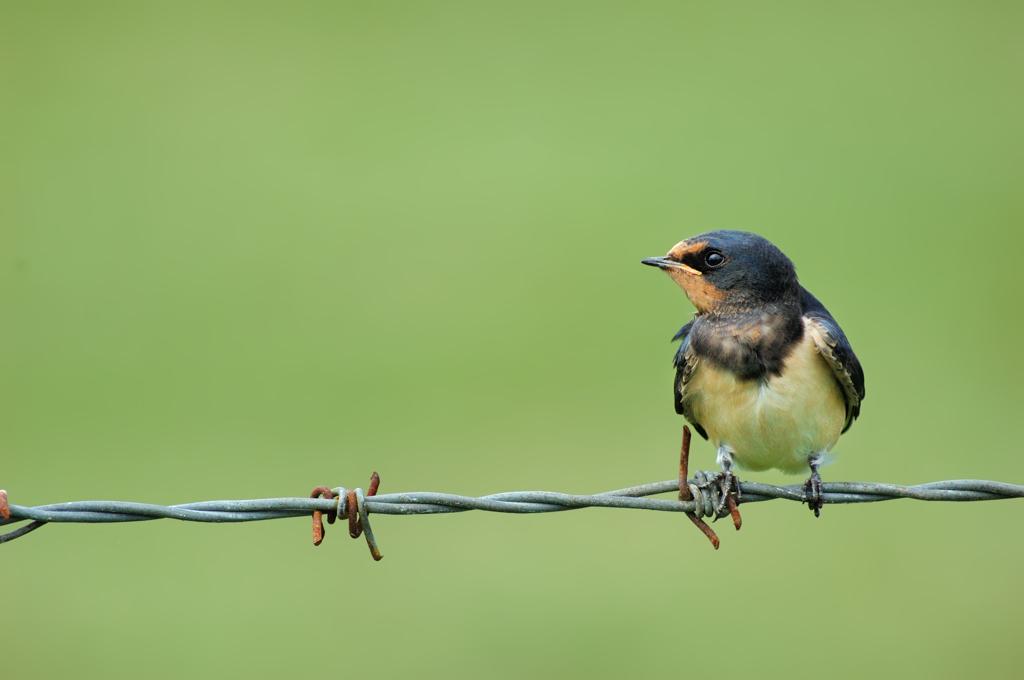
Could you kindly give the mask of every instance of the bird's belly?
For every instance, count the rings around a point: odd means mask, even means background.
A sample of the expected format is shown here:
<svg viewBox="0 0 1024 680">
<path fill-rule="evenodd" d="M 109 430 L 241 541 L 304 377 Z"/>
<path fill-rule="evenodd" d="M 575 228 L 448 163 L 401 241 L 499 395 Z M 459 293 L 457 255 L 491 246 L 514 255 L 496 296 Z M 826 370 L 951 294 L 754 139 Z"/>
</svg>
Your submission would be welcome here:
<svg viewBox="0 0 1024 680">
<path fill-rule="evenodd" d="M 752 470 L 776 468 L 793 474 L 806 470 L 810 456 L 831 450 L 838 440 L 845 421 L 845 402 L 840 388 L 825 360 L 820 355 L 808 334 L 787 358 L 781 375 L 758 381 L 741 380 L 732 373 L 708 363 L 699 362 L 686 389 L 686 398 L 690 403 L 694 421 L 701 424 L 716 448 L 726 446 L 738 466 Z"/>
</svg>

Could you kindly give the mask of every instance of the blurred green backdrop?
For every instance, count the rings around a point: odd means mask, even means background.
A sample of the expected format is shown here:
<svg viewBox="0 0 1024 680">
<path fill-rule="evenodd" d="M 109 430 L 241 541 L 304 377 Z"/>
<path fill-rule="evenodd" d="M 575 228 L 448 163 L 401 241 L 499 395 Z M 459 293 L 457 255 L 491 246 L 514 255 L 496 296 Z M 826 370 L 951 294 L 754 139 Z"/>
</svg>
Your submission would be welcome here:
<svg viewBox="0 0 1024 680">
<path fill-rule="evenodd" d="M 307 494 L 315 484 L 361 486 L 378 469 L 385 491 L 431 490 L 475 494 L 531 488 L 586 493 L 673 477 L 682 419 L 672 413 L 669 339 L 692 309 L 668 278 L 637 263 L 702 230 L 737 227 L 765 234 L 796 261 L 803 281 L 839 318 L 867 369 L 868 401 L 826 478 L 913 483 L 968 476 L 1024 483 L 1020 443 L 1024 282 L 1020 160 L 1024 142 L 1020 3 L 171 2 L 5 3 L 0 8 L 0 305 L 2 317 L 0 483 L 20 505 L 93 498 L 172 502 Z M 551 516 L 379 517 L 374 524 L 385 558 L 377 564 L 338 527 L 314 550 L 307 519 L 222 527 L 176 523 L 50 527 L 0 549 L 0 653 L 4 677 L 288 677 L 329 669 L 438 677 L 605 676 L 691 672 L 782 677 L 861 677 L 863 673 L 951 676 L 1019 674 L 1023 504 L 828 506 L 819 521 L 795 503 L 749 505 L 741 534 L 723 528 L 719 553 L 680 515 L 594 510 Z M 695 465 L 714 467 L 710 445 L 698 442 Z"/>
</svg>

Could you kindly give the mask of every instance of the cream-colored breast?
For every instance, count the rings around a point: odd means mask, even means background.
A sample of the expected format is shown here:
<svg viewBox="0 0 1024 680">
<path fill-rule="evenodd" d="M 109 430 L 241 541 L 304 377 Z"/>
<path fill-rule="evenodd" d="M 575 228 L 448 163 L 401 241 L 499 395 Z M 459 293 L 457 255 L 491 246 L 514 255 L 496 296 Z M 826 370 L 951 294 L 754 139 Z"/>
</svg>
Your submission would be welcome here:
<svg viewBox="0 0 1024 680">
<path fill-rule="evenodd" d="M 706 361 L 698 361 L 684 392 L 695 421 L 703 427 L 716 447 L 724 446 L 729 449 L 736 464 L 750 470 L 778 469 L 790 473 L 806 472 L 810 456 L 831 450 L 838 440 L 845 421 L 845 404 L 841 389 L 826 362 L 820 355 L 809 332 L 787 358 L 781 375 L 762 381 L 744 381 Z"/>
</svg>

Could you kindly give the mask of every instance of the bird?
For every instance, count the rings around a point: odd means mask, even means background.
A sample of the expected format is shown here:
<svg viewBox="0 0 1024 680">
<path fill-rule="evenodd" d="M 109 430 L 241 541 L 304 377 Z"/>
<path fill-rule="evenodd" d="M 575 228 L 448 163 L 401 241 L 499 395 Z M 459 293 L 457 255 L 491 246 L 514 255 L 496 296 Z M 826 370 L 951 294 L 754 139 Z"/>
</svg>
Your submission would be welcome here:
<svg viewBox="0 0 1024 680">
<path fill-rule="evenodd" d="M 865 395 L 864 371 L 842 328 L 822 303 L 800 284 L 794 264 L 777 246 L 757 234 L 735 230 L 714 230 L 685 239 L 671 248 L 666 256 L 641 259 L 641 263 L 664 270 L 680 287 L 696 309 L 695 317 L 672 338 L 681 342 L 674 358 L 674 407 L 716 450 L 724 479 L 723 494 L 728 495 L 734 467 L 754 471 L 776 469 L 792 475 L 809 470 L 810 475 L 804 485 L 806 502 L 817 518 L 823 505 L 822 482 L 819 470 L 840 438 L 859 416 Z"/>
</svg>

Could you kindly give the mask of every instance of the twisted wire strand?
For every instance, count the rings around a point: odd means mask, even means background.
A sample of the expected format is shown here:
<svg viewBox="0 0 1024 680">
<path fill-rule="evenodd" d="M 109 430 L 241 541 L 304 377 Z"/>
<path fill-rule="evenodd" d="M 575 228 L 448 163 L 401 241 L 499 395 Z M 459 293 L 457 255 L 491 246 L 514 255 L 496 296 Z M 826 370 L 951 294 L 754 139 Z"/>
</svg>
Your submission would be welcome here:
<svg viewBox="0 0 1024 680">
<path fill-rule="evenodd" d="M 719 493 L 712 487 L 706 487 L 707 473 L 695 472 L 695 478 L 687 481 L 694 499 L 690 501 L 649 498 L 654 495 L 679 491 L 679 480 L 671 480 L 610 491 L 593 495 L 579 495 L 541 491 L 507 492 L 478 497 L 432 492 L 412 492 L 364 496 L 359 489 L 358 520 L 365 531 L 369 527 L 368 514 L 406 515 L 454 513 L 474 510 L 519 514 L 555 512 L 591 507 L 623 508 L 675 512 L 691 512 L 700 517 L 714 517 Z M 174 519 L 193 522 L 243 522 L 307 516 L 314 511 L 337 513 L 337 518 L 348 518 L 348 510 L 341 492 L 336 499 L 291 497 L 247 500 L 205 501 L 168 506 L 122 501 L 77 501 L 29 507 L 12 504 L 8 506 L 9 518 L 0 520 L 0 526 L 27 520 L 32 522 L 0 536 L 0 544 L 22 536 L 49 522 L 66 523 L 106 523 Z M 823 497 L 826 504 L 877 502 L 904 498 L 926 501 L 970 502 L 1024 497 L 1024 486 L 981 480 L 951 480 L 910 486 L 879 483 L 849 482 L 823 483 Z M 740 482 L 740 502 L 744 504 L 778 499 L 807 502 L 802 485 L 775 486 L 753 482 Z"/>
</svg>

